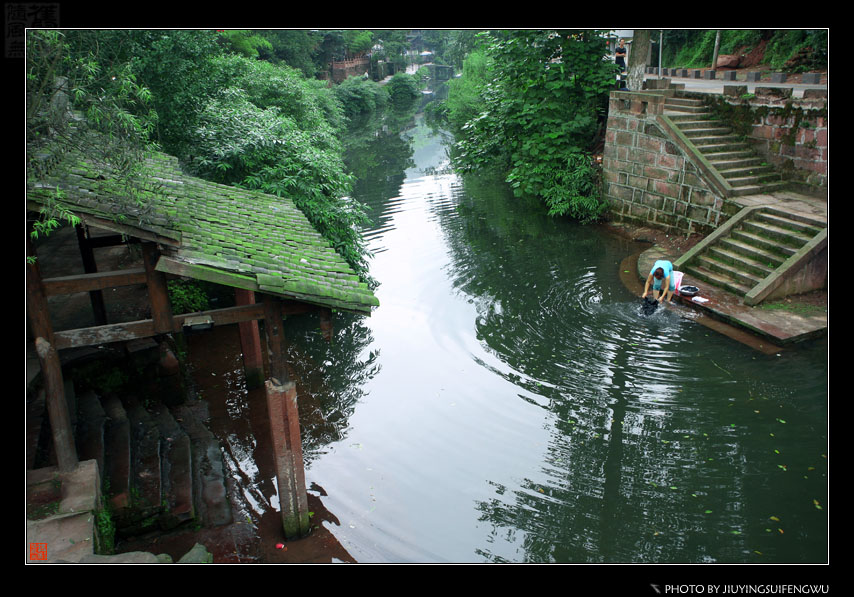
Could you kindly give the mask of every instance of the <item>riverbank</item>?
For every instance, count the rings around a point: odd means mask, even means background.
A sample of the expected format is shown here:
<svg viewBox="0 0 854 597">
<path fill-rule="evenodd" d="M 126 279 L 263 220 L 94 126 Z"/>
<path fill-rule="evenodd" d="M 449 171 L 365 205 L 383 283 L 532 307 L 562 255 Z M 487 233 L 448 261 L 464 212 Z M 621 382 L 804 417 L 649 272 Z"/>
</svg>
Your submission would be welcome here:
<svg viewBox="0 0 854 597">
<path fill-rule="evenodd" d="M 733 294 L 687 280 L 689 284 L 700 286 L 704 297 L 712 299 L 707 304 L 699 305 L 679 296 L 673 300 L 683 309 L 690 309 L 708 316 L 701 322 L 717 331 L 764 352 L 775 352 L 787 345 L 826 334 L 828 303 L 827 289 L 792 296 L 755 307 L 747 307 Z M 631 265 L 623 266 L 637 272 L 636 278 L 632 273 L 626 274 L 627 284 L 636 290 L 640 288 L 645 278 L 644 274 L 656 259 L 668 259 L 674 261 L 703 240 L 706 236 L 698 234 L 687 235 L 673 234 L 649 227 L 625 224 L 603 223 L 603 227 L 610 233 L 633 241 L 649 243 L 649 248 L 631 259 Z"/>
</svg>

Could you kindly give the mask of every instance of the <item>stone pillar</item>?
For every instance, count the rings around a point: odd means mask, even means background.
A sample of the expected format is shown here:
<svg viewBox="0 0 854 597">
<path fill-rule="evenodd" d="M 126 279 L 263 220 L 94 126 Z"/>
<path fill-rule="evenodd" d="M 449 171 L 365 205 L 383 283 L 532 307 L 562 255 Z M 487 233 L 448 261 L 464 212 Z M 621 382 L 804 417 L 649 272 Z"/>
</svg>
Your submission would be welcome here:
<svg viewBox="0 0 854 597">
<path fill-rule="evenodd" d="M 309 517 L 297 402 L 296 388 L 293 382 L 278 383 L 276 379 L 266 380 L 265 386 L 276 474 L 282 521 L 285 537 L 290 540 L 305 536 L 309 530 Z"/>
</svg>

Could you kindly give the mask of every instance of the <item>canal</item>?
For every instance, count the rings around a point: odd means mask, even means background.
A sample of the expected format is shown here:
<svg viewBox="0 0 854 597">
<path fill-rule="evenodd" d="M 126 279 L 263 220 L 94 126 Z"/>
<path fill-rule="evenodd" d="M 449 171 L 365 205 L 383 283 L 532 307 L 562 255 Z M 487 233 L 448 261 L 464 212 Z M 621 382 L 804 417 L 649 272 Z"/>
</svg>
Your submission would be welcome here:
<svg viewBox="0 0 854 597">
<path fill-rule="evenodd" d="M 536 204 L 513 198 L 497 176 L 461 177 L 450 169 L 447 134 L 431 129 L 420 114 L 401 132 L 367 130 L 353 145 L 349 163 L 359 179 L 354 196 L 369 208 L 370 225 L 365 229 L 380 306 L 370 317 L 336 313 L 333 342 L 324 341 L 315 318 L 303 316 L 287 320 L 288 357 L 299 392 L 307 483 L 331 516 L 317 523 L 357 562 L 806 563 L 827 561 L 828 429 L 827 345 L 825 340 L 766 355 L 666 309 L 642 318 L 637 297 L 621 281 L 621 261 L 645 248 L 597 228 L 550 217 Z M 239 379 L 222 379 L 223 404 L 211 408 L 237 424 L 224 434 L 227 465 L 242 485 L 247 518 L 276 511 L 277 503 L 260 433 L 264 426 L 264 413 L 247 414 L 251 404 Z"/>
</svg>

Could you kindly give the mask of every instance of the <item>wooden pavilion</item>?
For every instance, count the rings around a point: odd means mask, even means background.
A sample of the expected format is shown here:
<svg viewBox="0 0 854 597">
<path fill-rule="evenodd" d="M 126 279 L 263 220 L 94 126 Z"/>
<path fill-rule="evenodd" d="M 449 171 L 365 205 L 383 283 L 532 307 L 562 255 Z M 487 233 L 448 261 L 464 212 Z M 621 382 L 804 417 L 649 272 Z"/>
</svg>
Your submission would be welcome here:
<svg viewBox="0 0 854 597">
<path fill-rule="evenodd" d="M 332 309 L 368 314 L 379 304 L 372 292 L 314 228 L 291 200 L 202 180 L 183 174 L 175 157 L 152 151 L 144 162 L 142 185 L 135 188 L 141 202 L 115 200 L 124 190 L 108 169 L 72 151 L 42 156 L 27 183 L 27 209 L 37 212 L 57 198 L 82 221 L 77 233 L 86 274 L 42 279 L 37 258 L 27 230 L 27 262 L 27 303 L 29 327 L 36 344 L 46 391 L 47 408 L 59 470 L 70 470 L 78 465 L 63 386 L 58 350 L 181 333 L 186 327 L 239 324 L 247 381 L 264 379 L 275 457 L 283 526 L 287 538 L 301 537 L 308 531 L 308 512 L 295 384 L 289 378 L 282 348 L 282 316 L 315 311 L 330 330 Z M 236 306 L 196 313 L 174 314 L 166 285 L 167 274 L 202 280 L 234 288 Z M 107 288 L 145 283 L 151 307 L 151 318 L 123 323 L 107 323 L 101 292 Z M 70 330 L 55 330 L 47 307 L 50 295 L 89 292 L 97 326 Z M 144 268 L 116 271 L 98 271 L 93 247 L 126 242 L 141 242 Z M 259 321 L 263 321 L 268 368 L 265 376 Z M 86 232 L 95 228 L 110 231 L 112 235 L 93 237 Z"/>
</svg>

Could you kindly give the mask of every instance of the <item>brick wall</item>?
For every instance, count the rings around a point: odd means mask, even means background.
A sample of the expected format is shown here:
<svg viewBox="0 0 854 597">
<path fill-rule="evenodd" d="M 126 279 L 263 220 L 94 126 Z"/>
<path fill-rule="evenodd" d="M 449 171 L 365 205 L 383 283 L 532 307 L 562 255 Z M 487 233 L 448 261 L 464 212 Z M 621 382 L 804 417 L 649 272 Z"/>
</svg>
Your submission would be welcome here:
<svg viewBox="0 0 854 597">
<path fill-rule="evenodd" d="M 802 183 L 815 190 L 826 190 L 828 183 L 828 122 L 826 105 L 826 93 L 808 94 L 803 98 L 780 97 L 774 93 L 763 94 L 758 87 L 755 96 L 748 99 L 729 99 L 730 103 L 738 101 L 750 108 L 754 118 L 754 123 L 748 136 L 757 151 L 784 173 L 785 179 Z"/>
<path fill-rule="evenodd" d="M 658 116 L 662 113 L 664 96 L 627 92 L 611 92 L 608 121 L 602 162 L 605 195 L 611 205 L 612 220 L 630 222 L 683 233 L 694 232 L 708 233 L 725 221 L 734 210 L 703 179 L 700 171 L 676 143 L 671 140 L 659 123 Z"/>
</svg>

